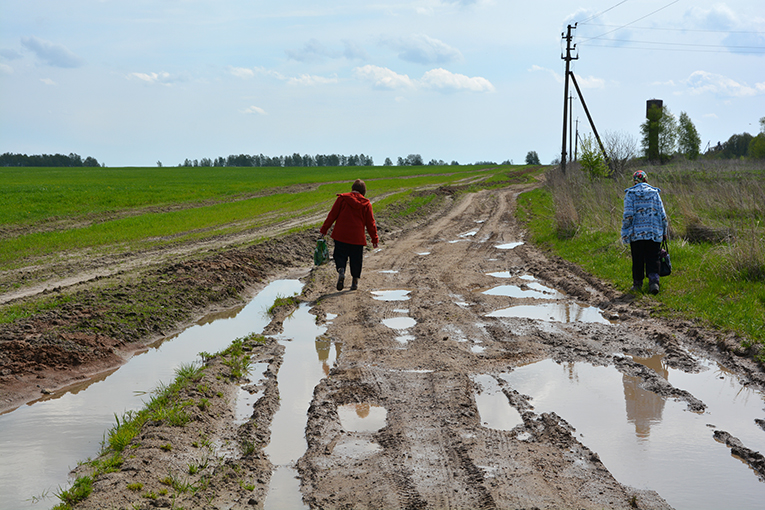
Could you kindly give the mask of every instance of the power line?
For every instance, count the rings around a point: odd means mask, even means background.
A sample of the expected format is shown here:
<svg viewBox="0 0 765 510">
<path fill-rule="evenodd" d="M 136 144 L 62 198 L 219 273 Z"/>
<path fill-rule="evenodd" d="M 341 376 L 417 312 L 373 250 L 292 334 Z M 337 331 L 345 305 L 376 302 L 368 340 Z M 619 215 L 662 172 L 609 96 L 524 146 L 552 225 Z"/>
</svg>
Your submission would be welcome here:
<svg viewBox="0 0 765 510">
<path fill-rule="evenodd" d="M 597 39 L 626 27 L 631 25 L 667 8 L 674 4 L 679 2 L 681 0 L 674 0 L 668 4 L 654 11 L 631 22 L 620 26 L 612 30 L 598 36 L 590 38 L 580 42 L 581 43 L 586 42 L 593 39 Z"/>
<path fill-rule="evenodd" d="M 747 46 L 725 45 L 700 44 L 694 43 L 659 42 L 657 41 L 646 41 L 623 39 L 605 39 L 602 41 L 613 42 L 636 43 L 658 45 L 694 47 L 705 48 L 716 48 L 739 49 L 744 49 L 757 50 L 765 52 L 765 47 L 761 46 Z"/>
<path fill-rule="evenodd" d="M 592 16 L 581 22 L 579 23 L 584 24 L 585 24 L 592 20 L 597 18 L 622 4 L 626 3 L 627 0 L 623 0 L 617 4 L 599 13 Z"/>
<path fill-rule="evenodd" d="M 633 27 L 634 29 L 641 30 L 667 31 L 684 32 L 716 33 L 729 34 L 750 34 L 765 35 L 765 32 L 761 31 L 736 31 L 720 30 L 698 29 L 669 28 L 651 27 Z M 589 26 L 612 27 L 620 27 L 619 25 L 599 24 L 589 24 Z"/>
<path fill-rule="evenodd" d="M 589 43 L 585 46 L 589 48 L 613 48 L 620 49 L 643 50 L 675 52 L 690 52 L 713 53 L 731 53 L 731 50 L 695 49 L 669 48 L 646 47 L 634 46 L 625 46 L 613 44 L 595 44 Z M 762 55 L 765 54 L 765 47 L 758 50 L 749 51 L 745 50 L 739 50 L 734 53 Z M 603 40 L 602 42 L 607 42 L 607 40 Z"/>
</svg>

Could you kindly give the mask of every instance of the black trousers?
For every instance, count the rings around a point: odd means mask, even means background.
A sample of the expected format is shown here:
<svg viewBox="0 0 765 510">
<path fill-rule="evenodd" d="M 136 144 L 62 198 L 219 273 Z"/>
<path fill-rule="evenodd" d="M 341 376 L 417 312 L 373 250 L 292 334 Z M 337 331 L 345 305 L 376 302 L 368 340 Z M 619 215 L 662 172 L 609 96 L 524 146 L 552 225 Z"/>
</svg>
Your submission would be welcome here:
<svg viewBox="0 0 765 510">
<path fill-rule="evenodd" d="M 334 245 L 333 258 L 335 262 L 337 269 L 345 269 L 347 263 L 350 259 L 350 268 L 351 276 L 355 278 L 359 278 L 362 270 L 364 245 L 356 245 L 340 242 L 335 240 Z"/>
<path fill-rule="evenodd" d="M 658 275 L 660 266 L 659 255 L 661 244 L 650 240 L 639 240 L 630 243 L 632 260 L 632 269 L 633 283 L 641 283 L 645 276 L 649 276 L 649 281 L 652 276 L 658 280 Z"/>
</svg>

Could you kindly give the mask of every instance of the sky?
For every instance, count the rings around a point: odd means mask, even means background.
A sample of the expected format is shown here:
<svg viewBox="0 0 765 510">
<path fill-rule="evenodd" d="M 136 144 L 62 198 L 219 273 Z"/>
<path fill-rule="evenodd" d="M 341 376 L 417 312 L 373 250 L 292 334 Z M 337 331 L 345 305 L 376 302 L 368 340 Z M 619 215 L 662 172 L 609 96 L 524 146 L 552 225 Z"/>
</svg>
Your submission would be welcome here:
<svg viewBox="0 0 765 510">
<path fill-rule="evenodd" d="M 648 99 L 662 99 L 674 116 L 686 112 L 702 137 L 702 148 L 743 132 L 758 134 L 760 118 L 765 116 L 765 6 L 761 0 L 714 2 L 703 0 L 613 0 L 524 2 L 501 0 L 332 0 L 0 0 L 0 153 L 44 154 L 71 153 L 93 157 L 107 166 L 175 166 L 187 159 L 226 157 L 231 154 L 366 154 L 377 164 L 409 155 L 464 164 L 485 161 L 524 163 L 528 151 L 535 151 L 544 164 L 560 157 L 563 127 L 565 31 L 572 24 L 574 50 L 571 65 L 598 133 L 639 139 Z M 574 97 L 572 113 L 583 137 L 591 131 L 580 97 Z"/>
</svg>

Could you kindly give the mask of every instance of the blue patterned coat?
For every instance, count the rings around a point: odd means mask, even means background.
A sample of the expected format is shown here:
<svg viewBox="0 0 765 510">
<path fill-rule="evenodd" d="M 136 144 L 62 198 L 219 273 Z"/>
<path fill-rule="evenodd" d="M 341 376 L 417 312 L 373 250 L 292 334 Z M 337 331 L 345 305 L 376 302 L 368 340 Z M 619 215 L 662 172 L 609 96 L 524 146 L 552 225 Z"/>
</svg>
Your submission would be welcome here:
<svg viewBox="0 0 765 510">
<path fill-rule="evenodd" d="M 651 240 L 659 243 L 667 233 L 668 221 L 660 194 L 661 190 L 646 183 L 639 183 L 625 190 L 623 221 L 621 232 L 622 241 L 627 244 L 633 241 L 646 240 Z"/>
</svg>

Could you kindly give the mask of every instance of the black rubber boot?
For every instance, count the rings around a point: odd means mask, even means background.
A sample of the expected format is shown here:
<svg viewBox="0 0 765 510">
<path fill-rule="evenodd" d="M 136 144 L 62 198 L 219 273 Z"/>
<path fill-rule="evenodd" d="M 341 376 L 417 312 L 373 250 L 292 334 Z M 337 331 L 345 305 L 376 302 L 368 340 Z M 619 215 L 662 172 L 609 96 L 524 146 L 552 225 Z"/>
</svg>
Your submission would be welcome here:
<svg viewBox="0 0 765 510">
<path fill-rule="evenodd" d="M 358 282 L 359 278 L 353 277 L 352 280 L 352 284 L 350 288 L 350 290 L 357 290 L 358 286 Z"/>
<path fill-rule="evenodd" d="M 344 286 L 345 270 L 345 268 L 339 268 L 338 271 L 339 274 L 336 287 L 338 291 L 339 291 L 343 290 Z"/>
</svg>

